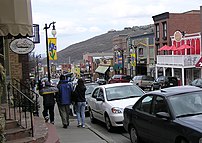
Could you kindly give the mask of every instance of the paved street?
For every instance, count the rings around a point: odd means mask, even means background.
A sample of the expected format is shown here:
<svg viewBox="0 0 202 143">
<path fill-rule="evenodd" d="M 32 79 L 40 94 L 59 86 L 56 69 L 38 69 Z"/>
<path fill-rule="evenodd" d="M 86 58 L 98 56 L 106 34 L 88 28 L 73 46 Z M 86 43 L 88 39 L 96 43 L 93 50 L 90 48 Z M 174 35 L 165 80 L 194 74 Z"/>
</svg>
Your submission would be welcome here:
<svg viewBox="0 0 202 143">
<path fill-rule="evenodd" d="M 101 133 L 103 134 L 117 143 L 130 143 L 129 134 L 125 131 L 123 127 L 121 128 L 116 128 L 114 132 L 112 133 L 108 132 L 105 126 L 105 123 L 100 122 L 98 121 L 94 124 L 91 123 L 89 117 L 86 118 L 86 123 L 88 124 L 97 130 Z"/>
<path fill-rule="evenodd" d="M 71 117 L 70 122 L 70 126 L 66 129 L 62 128 L 61 120 L 60 117 L 58 109 L 56 104 L 55 109 L 55 122 L 54 126 L 56 127 L 57 136 L 58 134 L 60 141 L 60 143 L 97 143 L 114 143 L 114 141 L 103 134 L 96 129 L 91 126 L 87 123 L 85 128 L 78 128 L 77 126 L 77 122 L 75 118 L 76 117 Z M 42 97 L 40 97 L 40 102 L 41 106 L 40 111 L 40 117 L 42 117 L 42 112 L 43 108 L 42 103 Z"/>
<path fill-rule="evenodd" d="M 112 133 L 108 132 L 105 126 L 105 123 L 100 122 L 98 121 L 94 124 L 91 123 L 89 118 L 87 115 L 86 120 L 86 127 L 85 129 L 77 127 L 77 122 L 75 117 L 70 116 L 70 126 L 66 129 L 62 128 L 62 126 L 60 116 L 58 110 L 57 104 L 56 103 L 55 110 L 55 125 L 57 133 L 60 139 L 60 142 L 63 143 L 68 143 L 66 142 L 73 143 L 81 143 L 79 142 L 85 143 L 86 140 L 86 143 L 104 143 L 108 142 L 119 143 L 130 143 L 129 134 L 125 131 L 123 127 L 122 128 L 118 128 Z M 42 117 L 42 112 L 43 108 L 42 101 L 42 97 L 40 97 L 41 108 L 40 109 L 40 117 Z"/>
</svg>

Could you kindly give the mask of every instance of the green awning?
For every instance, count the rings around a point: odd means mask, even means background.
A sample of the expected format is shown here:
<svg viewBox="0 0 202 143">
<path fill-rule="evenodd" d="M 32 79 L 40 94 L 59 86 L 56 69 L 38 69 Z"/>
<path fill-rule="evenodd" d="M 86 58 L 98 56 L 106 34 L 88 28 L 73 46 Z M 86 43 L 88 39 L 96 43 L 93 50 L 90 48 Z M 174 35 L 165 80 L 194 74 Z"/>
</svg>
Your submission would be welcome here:
<svg viewBox="0 0 202 143">
<path fill-rule="evenodd" d="M 110 67 L 106 66 L 98 66 L 98 67 L 95 71 L 95 72 L 105 74 L 105 73 L 108 69 Z"/>
</svg>

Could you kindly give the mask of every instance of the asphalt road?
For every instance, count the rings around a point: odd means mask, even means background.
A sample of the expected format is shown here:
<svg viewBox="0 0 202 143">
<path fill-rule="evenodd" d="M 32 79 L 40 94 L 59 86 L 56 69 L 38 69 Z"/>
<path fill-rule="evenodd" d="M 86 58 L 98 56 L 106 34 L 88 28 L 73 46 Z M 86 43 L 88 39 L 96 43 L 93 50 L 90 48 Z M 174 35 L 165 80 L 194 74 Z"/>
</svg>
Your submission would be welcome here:
<svg viewBox="0 0 202 143">
<path fill-rule="evenodd" d="M 111 133 L 107 131 L 106 126 L 105 128 L 105 123 L 103 123 L 99 121 L 98 121 L 94 124 L 91 123 L 89 117 L 86 117 L 86 123 L 88 124 L 97 130 L 101 133 L 108 137 L 109 138 L 113 140 L 117 143 L 130 143 L 129 134 L 125 131 L 123 127 L 117 128 L 116 128 L 114 132 Z"/>
</svg>

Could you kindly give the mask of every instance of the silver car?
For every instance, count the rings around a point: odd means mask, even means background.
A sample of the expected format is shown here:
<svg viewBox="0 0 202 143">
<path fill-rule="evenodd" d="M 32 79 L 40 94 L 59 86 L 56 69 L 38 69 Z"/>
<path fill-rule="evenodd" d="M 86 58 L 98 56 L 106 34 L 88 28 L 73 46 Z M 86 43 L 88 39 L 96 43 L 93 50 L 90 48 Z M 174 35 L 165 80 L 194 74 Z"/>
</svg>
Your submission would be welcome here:
<svg viewBox="0 0 202 143">
<path fill-rule="evenodd" d="M 95 122 L 96 119 L 106 123 L 106 128 L 107 126 L 108 131 L 113 131 L 113 128 L 116 127 L 123 126 L 123 111 L 125 107 L 129 105 L 133 105 L 144 93 L 144 91 L 140 88 L 132 83 L 116 83 L 112 84 L 108 84 L 99 86 L 94 89 L 90 97 L 87 99 L 90 116 L 91 122 Z"/>
</svg>

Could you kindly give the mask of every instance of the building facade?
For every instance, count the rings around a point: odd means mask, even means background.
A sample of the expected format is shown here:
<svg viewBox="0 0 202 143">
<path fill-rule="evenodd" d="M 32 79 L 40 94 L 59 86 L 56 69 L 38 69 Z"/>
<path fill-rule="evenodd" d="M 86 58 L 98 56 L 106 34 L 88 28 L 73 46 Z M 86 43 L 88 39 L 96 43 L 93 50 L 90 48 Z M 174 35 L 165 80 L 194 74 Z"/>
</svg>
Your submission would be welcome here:
<svg viewBox="0 0 202 143">
<path fill-rule="evenodd" d="M 151 33 L 147 33 L 139 35 L 133 36 L 131 36 L 127 38 L 128 44 L 128 66 L 128 72 L 132 77 L 136 75 L 147 75 L 154 76 L 155 72 L 154 52 L 154 34 L 153 32 Z"/>
<path fill-rule="evenodd" d="M 195 65 L 201 56 L 201 18 L 200 20 L 201 15 L 200 11 L 196 10 L 186 12 L 182 13 L 170 13 L 166 12 L 152 17 L 154 21 L 155 27 L 155 43 L 156 65 L 156 78 L 161 75 L 168 76 L 177 76 L 180 80 L 182 85 L 186 85 L 191 81 L 196 78 L 201 77 L 201 69 L 196 69 Z M 165 45 L 171 46 L 165 50 L 159 49 Z"/>
</svg>

